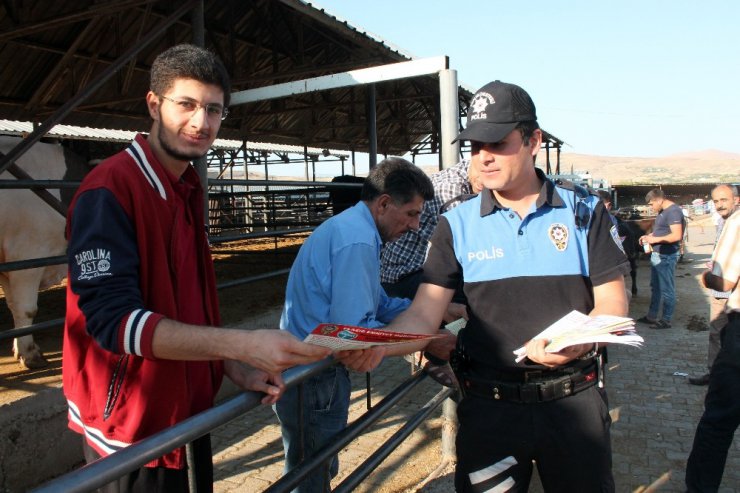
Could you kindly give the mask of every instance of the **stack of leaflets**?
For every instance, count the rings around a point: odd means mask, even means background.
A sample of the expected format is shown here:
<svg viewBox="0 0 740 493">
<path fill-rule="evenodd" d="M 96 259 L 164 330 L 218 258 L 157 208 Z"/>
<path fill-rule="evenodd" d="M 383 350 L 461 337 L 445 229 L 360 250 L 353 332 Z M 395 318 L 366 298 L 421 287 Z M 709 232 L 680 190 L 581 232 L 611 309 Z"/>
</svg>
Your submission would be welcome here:
<svg viewBox="0 0 740 493">
<path fill-rule="evenodd" d="M 380 329 L 372 329 L 355 326 L 323 323 L 318 325 L 303 341 L 337 350 L 366 349 L 373 346 L 397 344 L 437 338 L 443 336 L 439 335 L 413 334 L 396 332 Z"/>
<path fill-rule="evenodd" d="M 446 329 L 456 336 L 457 336 L 462 329 L 466 327 L 467 321 L 464 317 L 456 320 L 445 325 L 445 329 Z"/>
<path fill-rule="evenodd" d="M 636 333 L 634 320 L 630 318 L 607 315 L 588 316 L 578 311 L 574 310 L 548 327 L 533 339 L 545 339 L 549 341 L 545 348 L 545 352 L 558 352 L 569 346 L 591 343 L 615 343 L 639 346 L 644 342 L 643 338 Z M 516 363 L 522 361 L 526 356 L 526 348 L 522 346 L 514 351 Z"/>
</svg>

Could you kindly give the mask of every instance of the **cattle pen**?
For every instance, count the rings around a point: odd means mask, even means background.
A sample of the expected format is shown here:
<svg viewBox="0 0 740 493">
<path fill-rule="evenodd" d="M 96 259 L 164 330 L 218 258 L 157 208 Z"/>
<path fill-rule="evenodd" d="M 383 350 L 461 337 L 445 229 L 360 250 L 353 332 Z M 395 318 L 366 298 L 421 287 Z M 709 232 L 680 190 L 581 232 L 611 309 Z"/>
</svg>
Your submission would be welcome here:
<svg viewBox="0 0 740 493">
<path fill-rule="evenodd" d="M 328 202 L 328 189 L 335 187 L 357 187 L 350 184 L 319 184 L 314 181 L 283 183 L 272 181 L 258 183 L 248 180 L 248 171 L 245 181 L 213 182 L 219 189 L 204 206 L 208 207 L 214 229 L 211 236 L 212 244 L 269 237 L 278 246 L 278 238 L 307 233 L 331 212 Z M 2 454 L 3 489 L 27 488 L 42 478 L 48 478 L 79 464 L 81 457 L 75 444 L 76 440 L 65 428 L 66 407 L 57 384 L 50 384 L 49 392 L 33 392 L 33 396 L 23 400 L 24 406 L 14 406 L 14 413 L 3 413 L 3 450 L 24 453 Z M 49 128 L 42 126 L 30 132 L 26 138 L 4 156 L 0 169 L 20 159 Z M 411 74 L 397 73 L 390 78 L 415 77 L 425 73 L 433 74 L 446 69 L 446 59 L 437 59 L 430 62 L 411 62 Z M 11 272 L 49 263 L 59 263 L 59 258 L 27 259 L 13 265 L 1 265 L 2 269 Z M 239 280 L 228 281 L 221 287 L 231 287 L 286 273 L 286 268 Z M 455 96 L 454 111 L 450 112 L 450 105 L 444 106 L 448 112 L 445 139 L 449 140 L 456 125 L 449 125 L 450 121 L 456 121 L 459 115 Z M 21 187 L 38 188 L 38 184 L 21 175 L 19 180 L 7 180 L 6 188 Z M 18 328 L 5 333 L 4 338 L 27 336 L 37 328 Z M 71 184 L 51 180 L 44 183 L 45 188 L 50 189 L 67 187 Z M 53 440 L 44 447 L 33 439 L 39 432 Z M 60 318 L 46 323 L 41 328 L 60 327 Z M 424 411 L 424 417 L 442 401 L 444 397 L 436 399 L 436 404 Z M 42 465 L 37 459 L 40 455 L 47 459 Z M 223 187 L 228 188 L 231 193 L 224 196 Z M 245 95 L 243 100 L 259 96 Z M 207 173 L 207 165 L 200 168 Z M 281 249 L 273 248 L 275 254 Z M 51 372 L 59 370 L 52 367 Z"/>
<path fill-rule="evenodd" d="M 301 242 L 319 221 L 305 221 L 309 216 L 325 218 L 332 213 L 329 188 L 358 188 L 357 184 L 318 184 L 314 182 L 280 183 L 257 183 L 261 194 L 251 193 L 251 199 L 262 195 L 264 207 L 243 211 L 245 219 L 226 225 L 213 212 L 223 212 L 221 201 L 212 199 L 208 202 L 216 207 L 210 216 L 218 226 L 211 239 L 221 292 L 228 288 L 229 295 L 221 295 L 224 319 L 228 323 L 244 322 L 246 315 L 280 305 L 285 274 Z M 55 437 L 45 456 L 52 460 L 40 465 L 33 455 L 17 454 L 3 457 L 3 487 L 13 491 L 21 485 L 29 486 L 37 483 L 39 479 L 56 475 L 80 463 L 79 448 L 73 445 L 77 438 L 64 428 L 65 407 L 58 389 L 61 358 L 61 318 L 43 321 L 35 326 L 1 332 L 3 340 L 26 333 L 46 331 L 39 343 L 50 356 L 50 366 L 46 369 L 27 372 L 11 371 L 12 361 L 3 363 L 6 386 L 3 393 L 6 408 L 20 409 L 18 413 L 3 413 L 5 435 L 0 437 L 4 450 L 30 448 L 35 435 L 40 429 Z M 45 292 L 45 311 L 54 304 L 63 311 L 64 286 Z M 49 258 L 20 262 L 9 267 L 21 269 L 61 260 Z M 441 396 L 433 406 L 424 409 L 421 416 L 426 416 L 442 401 Z M 19 407 L 12 402 L 14 392 L 20 393 L 19 400 L 25 404 Z M 234 394 L 235 389 L 227 388 L 222 395 L 223 400 Z M 299 200 L 291 200 L 287 207 L 284 197 L 300 196 Z M 226 202 L 230 204 L 240 195 L 238 191 Z M 22 425 L 21 420 L 27 420 L 34 425 L 30 428 Z M 251 409 L 250 405 L 238 407 L 240 413 Z M 253 228 L 248 216 L 259 218 Z M 59 183 L 46 183 L 50 187 L 71 185 Z M 279 221 L 271 221 L 280 213 L 286 214 Z M 253 397 L 245 396 L 246 402 L 259 402 Z M 226 423 L 222 420 L 210 423 L 211 427 Z M 24 472 L 32 470 L 34 474 L 31 480 Z M 217 408 L 213 414 L 222 415 L 224 411 Z M 382 417 L 377 414 L 368 424 Z M 67 491 L 66 487 L 51 491 Z M 45 386 L 49 391 L 39 392 Z"/>
<path fill-rule="evenodd" d="M 276 326 L 274 318 L 254 321 L 268 308 L 280 304 L 285 276 L 300 243 L 322 221 L 333 214 L 332 190 L 353 186 L 328 184 L 318 177 L 327 160 L 342 174 L 356 175 L 355 153 L 367 154 L 369 167 L 389 155 L 435 155 L 437 169 L 453 165 L 462 155 L 460 147 L 450 144 L 460 129 L 473 93 L 458 82 L 453 60 L 443 55 L 418 60 L 382 39 L 302 0 L 186 1 L 176 4 L 163 0 L 107 2 L 77 0 L 70 2 L 4 2 L 0 9 L 0 65 L 15 68 L 4 72 L 0 100 L 0 117 L 11 123 L 24 122 L 23 141 L 0 157 L 0 172 L 9 169 L 38 143 L 66 125 L 68 131 L 60 137 L 83 154 L 102 146 L 94 157 L 111 155 L 111 146 L 130 141 L 130 136 L 109 139 L 108 146 L 83 136 L 91 128 L 105 128 L 107 132 L 141 132 L 148 128 L 149 117 L 141 99 L 148 89 L 147 72 L 155 55 L 179 42 L 192 42 L 218 52 L 233 78 L 232 107 L 219 135 L 234 144 L 218 146 L 206 161 L 197 164 L 203 182 L 209 184 L 209 227 L 225 319 L 236 325 L 250 315 L 249 327 Z M 9 357 L 2 360 L 3 398 L 14 402 L 4 406 L 0 418 L 0 490 L 20 491 L 80 464 L 77 437 L 66 429 L 66 406 L 59 387 L 61 317 L 64 311 L 63 287 L 42 292 L 36 327 L 3 331 L 3 343 L 16 336 L 34 334 L 50 360 L 49 367 L 21 371 Z M 26 257 L 1 264 L 0 271 L 15 272 L 34 266 L 64 265 L 65 256 L 57 254 L 40 259 Z M 6 189 L 20 186 L 60 191 L 77 184 L 38 175 L 34 181 L 22 176 L 13 183 L 2 183 Z M 303 172 L 299 181 L 282 180 L 271 171 L 281 162 Z M 545 131 L 546 170 L 551 168 L 550 151 L 558 153 L 557 170 L 562 141 Z M 274 422 L 264 421 L 250 429 L 257 443 Z M 241 474 L 228 457 L 219 457 L 233 476 Z M 5 309 L 0 320 L 3 328 L 13 326 Z M 262 478 L 251 491 L 269 487 Z M 394 381 L 382 372 L 378 384 Z M 371 431 L 357 441 L 370 440 L 377 431 Z M 254 462 L 279 460 L 258 455 Z M 417 410 L 426 407 L 426 400 L 413 403 Z M 430 383 L 417 375 L 418 387 Z M 395 367 L 386 371 L 396 376 L 401 372 Z M 369 393 L 355 399 L 370 402 Z"/>
</svg>

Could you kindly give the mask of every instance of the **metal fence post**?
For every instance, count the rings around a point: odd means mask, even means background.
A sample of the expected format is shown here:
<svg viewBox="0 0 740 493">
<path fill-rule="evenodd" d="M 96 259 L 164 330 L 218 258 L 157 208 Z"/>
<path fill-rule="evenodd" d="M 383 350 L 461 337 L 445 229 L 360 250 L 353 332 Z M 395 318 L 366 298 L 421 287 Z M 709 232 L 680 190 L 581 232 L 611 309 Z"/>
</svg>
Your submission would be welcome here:
<svg viewBox="0 0 740 493">
<path fill-rule="evenodd" d="M 443 463 L 450 463 L 456 461 L 456 456 L 455 439 L 457 431 L 457 424 L 456 411 L 457 405 L 452 399 L 448 398 L 443 402 L 442 411 L 443 418 L 441 438 L 442 460 Z"/>
</svg>

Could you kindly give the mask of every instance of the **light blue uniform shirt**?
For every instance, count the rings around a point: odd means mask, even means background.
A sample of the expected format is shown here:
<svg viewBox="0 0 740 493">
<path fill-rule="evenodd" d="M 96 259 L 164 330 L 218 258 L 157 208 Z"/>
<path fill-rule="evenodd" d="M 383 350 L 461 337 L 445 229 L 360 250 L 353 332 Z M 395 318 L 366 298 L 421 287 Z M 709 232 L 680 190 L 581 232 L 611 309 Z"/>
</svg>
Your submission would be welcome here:
<svg viewBox="0 0 740 493">
<path fill-rule="evenodd" d="M 280 322 L 280 329 L 288 331 L 302 340 L 320 323 L 332 323 L 374 328 L 383 327 L 410 305 L 410 300 L 388 297 L 380 283 L 380 254 L 382 242 L 373 218 L 366 204 L 361 201 L 353 207 L 322 223 L 303 244 L 291 269 L 286 290 L 286 299 Z"/>
</svg>

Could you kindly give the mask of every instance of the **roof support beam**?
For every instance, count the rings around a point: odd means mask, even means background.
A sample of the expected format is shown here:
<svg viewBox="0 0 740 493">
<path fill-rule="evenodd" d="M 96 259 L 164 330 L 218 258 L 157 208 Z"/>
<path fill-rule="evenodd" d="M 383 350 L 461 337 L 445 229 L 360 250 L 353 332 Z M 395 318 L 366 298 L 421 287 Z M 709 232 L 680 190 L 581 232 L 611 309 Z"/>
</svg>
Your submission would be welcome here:
<svg viewBox="0 0 740 493">
<path fill-rule="evenodd" d="M 366 120 L 369 145 L 369 168 L 372 170 L 377 164 L 377 118 L 376 95 L 376 87 L 374 83 L 366 85 Z"/>
<path fill-rule="evenodd" d="M 84 100 L 97 90 L 124 65 L 152 42 L 160 37 L 163 32 L 181 17 L 193 9 L 196 0 L 191 0 L 186 2 L 171 15 L 160 23 L 156 28 L 151 30 L 141 41 L 138 45 L 134 45 L 105 70 L 98 75 L 91 83 L 66 103 L 4 156 L 0 160 L 0 174 L 4 171 L 20 156 L 38 141 L 52 128 L 59 123 L 68 115 Z"/>
<path fill-rule="evenodd" d="M 157 0 L 129 0 L 127 1 L 113 1 L 53 19 L 47 19 L 34 24 L 20 27 L 0 34 L 0 42 L 4 42 L 16 38 L 25 36 L 39 32 L 49 30 L 72 23 L 88 20 L 122 11 L 139 5 L 159 1 Z"/>
<path fill-rule="evenodd" d="M 33 111 L 39 106 L 44 98 L 49 99 L 54 92 L 48 89 L 52 84 L 58 84 L 62 78 L 62 72 L 66 69 L 74 54 L 86 39 L 90 33 L 96 30 L 101 21 L 106 20 L 105 18 L 99 17 L 88 22 L 84 29 L 79 33 L 62 58 L 51 70 L 29 100 L 26 108 Z"/>
<path fill-rule="evenodd" d="M 121 87 L 121 94 L 128 94 L 132 83 L 134 74 L 136 67 L 136 59 L 134 58 L 129 63 L 127 67 L 123 71 L 123 75 Z M 152 9 L 151 4 L 147 4 L 144 12 L 139 22 L 135 39 L 135 44 L 138 44 L 143 34 L 144 29 L 149 19 Z"/>
<path fill-rule="evenodd" d="M 362 69 L 297 81 L 279 84 L 273 86 L 251 89 L 232 93 L 231 105 L 234 106 L 254 102 L 287 97 L 306 93 L 408 78 L 429 75 L 437 75 L 440 71 L 448 69 L 448 58 L 444 56 L 439 56 Z"/>
<path fill-rule="evenodd" d="M 457 73 L 455 70 L 445 70 L 440 73 L 439 83 L 440 87 L 440 150 L 442 165 L 445 169 L 451 167 L 459 161 L 460 153 L 460 144 L 457 140 L 453 145 L 452 141 L 458 134 L 459 130 L 457 125 L 459 108 Z"/>
</svg>

